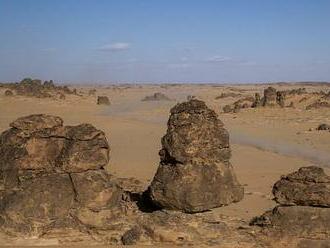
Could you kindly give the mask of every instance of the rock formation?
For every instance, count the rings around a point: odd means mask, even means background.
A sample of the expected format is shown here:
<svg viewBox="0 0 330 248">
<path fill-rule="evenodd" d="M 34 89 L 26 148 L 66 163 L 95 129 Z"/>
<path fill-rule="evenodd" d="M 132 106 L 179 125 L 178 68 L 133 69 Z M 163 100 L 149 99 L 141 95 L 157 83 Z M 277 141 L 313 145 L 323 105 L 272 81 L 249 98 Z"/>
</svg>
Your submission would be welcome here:
<svg viewBox="0 0 330 248">
<path fill-rule="evenodd" d="M 297 236 L 301 238 L 326 239 L 330 239 L 330 177 L 324 173 L 323 169 L 315 166 L 299 168 L 299 170 L 281 178 L 273 187 L 274 200 L 280 205 L 258 217 L 253 220 L 252 224 L 261 226 L 271 231 L 279 232 L 285 235 Z"/>
<path fill-rule="evenodd" d="M 317 129 L 317 130 L 321 131 L 328 130 L 329 132 L 330 128 L 330 125 L 328 124 L 320 124 Z"/>
<path fill-rule="evenodd" d="M 6 90 L 4 93 L 5 96 L 9 97 L 14 95 L 12 91 L 10 90 Z"/>
<path fill-rule="evenodd" d="M 57 98 L 62 95 L 67 94 L 76 94 L 75 90 L 71 90 L 66 86 L 56 86 L 52 80 L 48 81 L 46 81 L 43 83 L 38 79 L 34 79 L 26 78 L 21 81 L 22 82 L 16 83 L 7 83 L 2 85 L 7 88 L 8 88 L 13 91 L 18 95 L 30 97 L 45 98 Z"/>
<path fill-rule="evenodd" d="M 243 198 L 243 189 L 236 178 L 229 160 L 231 156 L 231 151 L 229 145 L 229 136 L 221 121 L 217 117 L 215 112 L 207 107 L 204 102 L 197 100 L 190 100 L 190 101 L 178 104 L 171 109 L 171 114 L 169 119 L 167 132 L 162 139 L 162 148 L 159 153 L 161 161 L 155 176 L 149 188 L 149 194 L 152 201 L 158 206 L 167 209 L 179 210 L 190 213 L 205 211 L 213 208 L 222 206 L 239 201 Z"/>
<path fill-rule="evenodd" d="M 63 227 L 71 223 L 76 228 L 80 225 L 76 222 L 91 226 L 97 222 L 96 218 L 92 217 L 103 211 L 120 212 L 123 191 L 112 179 L 103 168 L 109 162 L 109 146 L 103 132 L 88 124 L 83 124 L 76 126 L 63 126 L 62 118 L 46 115 L 33 115 L 20 118 L 10 124 L 11 128 L 0 135 L 0 221 L 2 228 L 9 232 L 18 232 L 28 236 L 38 235 L 55 226 Z"/>
<path fill-rule="evenodd" d="M 97 100 L 97 104 L 100 105 L 110 105 L 110 101 L 108 97 L 106 96 L 98 96 Z"/>
<path fill-rule="evenodd" d="M 157 92 L 150 96 L 146 96 L 146 97 L 141 100 L 143 101 L 170 101 L 171 99 L 164 94 L 159 92 Z"/>
<path fill-rule="evenodd" d="M 253 108 L 260 107 L 262 105 L 261 100 L 260 94 L 258 93 L 255 94 L 255 99 L 251 107 Z"/>
</svg>

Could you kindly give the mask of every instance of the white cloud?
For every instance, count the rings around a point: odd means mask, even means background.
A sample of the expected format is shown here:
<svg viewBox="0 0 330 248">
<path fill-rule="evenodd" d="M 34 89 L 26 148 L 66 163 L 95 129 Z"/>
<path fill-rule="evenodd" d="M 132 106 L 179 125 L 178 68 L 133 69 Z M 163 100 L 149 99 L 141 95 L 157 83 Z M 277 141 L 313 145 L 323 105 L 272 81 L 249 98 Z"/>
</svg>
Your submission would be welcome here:
<svg viewBox="0 0 330 248">
<path fill-rule="evenodd" d="M 215 63 L 219 63 L 224 62 L 233 61 L 233 59 L 229 57 L 224 56 L 220 56 L 216 55 L 212 57 L 211 57 L 205 60 L 208 62 Z"/>
<path fill-rule="evenodd" d="M 130 43 L 122 42 L 118 42 L 114 43 L 106 44 L 98 48 L 97 49 L 97 50 L 104 51 L 124 51 L 130 49 L 131 45 Z"/>
</svg>

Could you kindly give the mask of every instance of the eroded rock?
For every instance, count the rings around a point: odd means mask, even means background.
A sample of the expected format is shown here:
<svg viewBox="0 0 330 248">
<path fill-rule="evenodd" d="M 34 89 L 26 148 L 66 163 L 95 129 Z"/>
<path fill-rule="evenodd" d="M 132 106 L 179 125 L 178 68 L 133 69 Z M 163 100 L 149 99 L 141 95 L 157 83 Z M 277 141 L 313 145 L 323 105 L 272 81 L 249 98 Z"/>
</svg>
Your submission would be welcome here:
<svg viewBox="0 0 330 248">
<path fill-rule="evenodd" d="M 108 97 L 106 96 L 98 96 L 97 100 L 97 104 L 100 105 L 110 105 L 110 101 Z"/>
<path fill-rule="evenodd" d="M 63 126 L 63 120 L 59 117 L 47 115 L 33 115 L 20 118 L 10 124 L 12 128 L 2 133 L 0 137 L 0 192 L 0 214 L 1 226 L 8 232 L 18 232 L 28 236 L 39 235 L 49 229 L 54 225 L 60 225 L 70 219 L 73 224 L 77 219 L 82 223 L 89 218 L 95 220 L 103 215 L 98 213 L 104 211 L 108 213 L 105 219 L 108 220 L 111 214 L 117 216 L 124 211 L 123 198 L 123 191 L 116 182 L 104 169 L 109 160 L 109 146 L 103 132 L 88 124 L 83 124 L 76 126 Z"/>
<path fill-rule="evenodd" d="M 156 205 L 168 209 L 173 209 L 191 213 L 205 211 L 217 207 L 240 201 L 243 197 L 243 189 L 238 182 L 236 178 L 229 160 L 231 155 L 229 144 L 229 135 L 218 118 L 215 112 L 207 107 L 204 102 L 197 100 L 190 100 L 190 101 L 178 104 L 171 109 L 171 114 L 169 119 L 167 132 L 162 139 L 162 148 L 160 151 L 161 162 L 154 178 L 149 188 L 149 193 L 152 200 Z"/>
</svg>

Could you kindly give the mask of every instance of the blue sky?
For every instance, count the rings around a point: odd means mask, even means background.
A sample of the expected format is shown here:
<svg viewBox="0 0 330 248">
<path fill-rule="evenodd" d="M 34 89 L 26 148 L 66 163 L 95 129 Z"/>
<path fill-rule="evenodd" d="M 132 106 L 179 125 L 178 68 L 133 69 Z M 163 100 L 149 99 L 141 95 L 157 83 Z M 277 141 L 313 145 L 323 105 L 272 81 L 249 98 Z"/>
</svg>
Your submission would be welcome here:
<svg viewBox="0 0 330 248">
<path fill-rule="evenodd" d="M 66 82 L 98 83 L 117 82 L 255 82 L 312 80 L 323 81 L 330 81 L 330 0 L 324 0 L 179 0 L 0 0 L 0 81 L 17 81 L 24 77 L 31 77 Z"/>
</svg>

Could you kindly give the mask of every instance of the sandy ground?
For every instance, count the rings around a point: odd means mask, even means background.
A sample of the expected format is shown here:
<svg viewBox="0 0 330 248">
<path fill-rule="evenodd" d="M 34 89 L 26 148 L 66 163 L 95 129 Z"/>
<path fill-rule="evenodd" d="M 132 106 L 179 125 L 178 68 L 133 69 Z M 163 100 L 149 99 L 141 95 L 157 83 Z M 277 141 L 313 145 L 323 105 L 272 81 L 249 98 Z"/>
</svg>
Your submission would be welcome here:
<svg viewBox="0 0 330 248">
<path fill-rule="evenodd" d="M 213 210 L 227 215 L 239 217 L 248 220 L 257 215 L 261 214 L 275 205 L 272 199 L 271 188 L 275 181 L 279 179 L 281 175 L 291 172 L 302 166 L 314 164 L 325 166 L 330 165 L 330 132 L 307 131 L 311 128 L 315 128 L 321 123 L 330 123 L 330 110 L 318 110 L 308 111 L 301 109 L 246 109 L 237 114 L 226 114 L 220 113 L 223 106 L 240 98 L 214 99 L 223 92 L 240 92 L 245 96 L 252 95 L 256 92 L 262 92 L 265 86 L 248 85 L 244 86 L 224 86 L 196 85 L 158 86 L 146 85 L 130 87 L 97 87 L 97 95 L 107 95 L 111 101 L 111 106 L 96 106 L 96 96 L 88 96 L 88 87 L 79 87 L 84 96 L 69 96 L 64 100 L 28 98 L 19 96 L 9 97 L 3 96 L 4 89 L 0 89 L 0 132 L 6 130 L 10 122 L 19 117 L 36 113 L 52 114 L 62 117 L 66 125 L 74 125 L 82 123 L 90 123 L 105 132 L 111 147 L 111 159 L 107 169 L 113 174 L 119 177 L 134 177 L 142 181 L 147 186 L 151 180 L 157 168 L 159 160 L 160 139 L 164 135 L 170 108 L 180 101 L 184 101 L 188 95 L 194 95 L 205 102 L 219 114 L 219 118 L 223 121 L 230 134 L 233 155 L 231 160 L 239 180 L 245 187 L 245 199 L 239 203 Z M 173 101 L 143 102 L 142 98 L 155 92 L 164 92 Z M 330 90 L 322 86 L 315 88 L 309 86 L 308 90 Z"/>
</svg>

